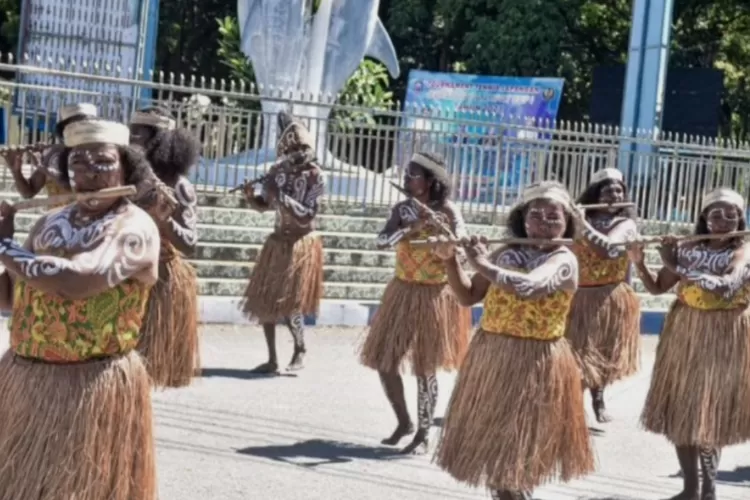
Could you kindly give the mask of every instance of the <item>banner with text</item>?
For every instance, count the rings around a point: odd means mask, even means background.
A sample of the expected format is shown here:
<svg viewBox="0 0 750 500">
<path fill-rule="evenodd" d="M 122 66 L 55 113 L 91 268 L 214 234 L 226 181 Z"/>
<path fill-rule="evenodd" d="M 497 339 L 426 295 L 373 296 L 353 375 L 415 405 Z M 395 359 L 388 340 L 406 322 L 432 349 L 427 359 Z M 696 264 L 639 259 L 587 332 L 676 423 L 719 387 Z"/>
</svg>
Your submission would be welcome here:
<svg viewBox="0 0 750 500">
<path fill-rule="evenodd" d="M 398 165 L 404 166 L 415 149 L 434 151 L 444 155 L 456 184 L 456 198 L 477 200 L 481 203 L 509 204 L 514 202 L 520 186 L 534 175 L 536 157 L 545 139 L 543 130 L 532 125 L 556 120 L 563 88 L 563 80 L 556 78 L 520 78 L 431 72 L 412 70 L 409 77 L 404 109 L 407 117 L 402 126 L 397 155 Z"/>
</svg>

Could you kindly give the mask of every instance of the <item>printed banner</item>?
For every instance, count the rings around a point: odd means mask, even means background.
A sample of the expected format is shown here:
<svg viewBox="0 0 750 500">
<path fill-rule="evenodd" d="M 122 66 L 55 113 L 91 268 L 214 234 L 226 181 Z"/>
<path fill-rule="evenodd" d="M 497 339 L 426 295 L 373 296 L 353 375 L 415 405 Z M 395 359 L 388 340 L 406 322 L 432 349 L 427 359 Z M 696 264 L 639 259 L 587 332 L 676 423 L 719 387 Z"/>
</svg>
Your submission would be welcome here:
<svg viewBox="0 0 750 500">
<path fill-rule="evenodd" d="M 519 188 L 535 169 L 534 157 L 545 147 L 545 134 L 533 125 L 556 119 L 561 100 L 564 80 L 556 78 L 524 78 L 442 73 L 411 70 L 409 78 L 404 110 L 408 117 L 403 124 L 397 159 L 399 165 L 403 166 L 414 149 L 433 150 L 445 156 L 454 179 L 458 179 L 455 198 L 476 200 L 482 203 L 512 203 Z"/>
</svg>

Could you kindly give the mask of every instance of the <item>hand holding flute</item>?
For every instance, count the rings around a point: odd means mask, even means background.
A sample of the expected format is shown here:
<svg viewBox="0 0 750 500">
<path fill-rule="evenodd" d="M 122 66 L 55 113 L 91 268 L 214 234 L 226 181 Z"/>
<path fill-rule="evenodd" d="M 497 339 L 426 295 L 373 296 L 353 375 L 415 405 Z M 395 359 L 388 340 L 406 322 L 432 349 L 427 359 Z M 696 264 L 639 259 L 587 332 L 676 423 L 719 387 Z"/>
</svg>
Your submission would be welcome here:
<svg viewBox="0 0 750 500">
<path fill-rule="evenodd" d="M 60 195 L 24 200 L 11 204 L 6 201 L 0 202 L 0 238 L 13 238 L 15 231 L 15 215 L 17 211 L 43 207 L 54 206 L 60 204 L 67 204 L 75 202 L 82 202 L 94 200 L 102 200 L 136 195 L 137 190 L 135 186 L 127 185 L 93 192 L 81 193 L 71 193 Z"/>
</svg>

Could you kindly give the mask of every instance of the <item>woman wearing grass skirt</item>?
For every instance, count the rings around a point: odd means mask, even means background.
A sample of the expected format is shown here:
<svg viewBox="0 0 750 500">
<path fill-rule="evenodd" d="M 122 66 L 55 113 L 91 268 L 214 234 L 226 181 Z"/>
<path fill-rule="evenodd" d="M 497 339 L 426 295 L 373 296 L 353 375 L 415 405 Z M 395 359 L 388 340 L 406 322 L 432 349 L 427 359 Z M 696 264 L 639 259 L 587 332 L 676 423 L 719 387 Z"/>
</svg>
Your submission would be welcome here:
<svg viewBox="0 0 750 500">
<path fill-rule="evenodd" d="M 617 244 L 637 237 L 636 215 L 633 207 L 599 210 L 590 210 L 578 217 L 584 224 L 573 250 L 579 262 L 579 284 L 571 307 L 566 334 L 582 369 L 584 386 L 589 388 L 597 421 L 603 423 L 611 420 L 605 409 L 604 388 L 614 382 L 638 371 L 640 340 L 640 301 L 627 280 L 630 263 L 625 245 Z M 595 173 L 591 183 L 576 202 L 583 205 L 621 203 L 627 201 L 627 189 L 621 172 L 613 168 L 605 168 Z"/>
<path fill-rule="evenodd" d="M 13 177 L 15 186 L 19 194 L 24 198 L 33 198 L 45 188 L 48 196 L 52 196 L 69 193 L 68 189 L 60 182 L 59 173 L 59 162 L 61 155 L 68 154 L 63 139 L 65 128 L 69 125 L 84 120 L 96 118 L 98 114 L 96 106 L 88 103 L 61 106 L 58 112 L 58 121 L 55 127 L 55 139 L 61 143 L 49 145 L 39 145 L 33 147 L 30 155 L 36 168 L 29 178 L 24 177 L 22 170 L 26 148 L 10 149 L 3 153 Z"/>
<path fill-rule="evenodd" d="M 14 210 L 9 204 L 0 204 L 0 263 L 7 269 L 0 277 L 0 307 L 13 310 L 10 325 L 11 348 L 0 358 L 0 456 L 5 457 L 0 469 L 0 496 L 5 500 L 155 500 L 157 493 L 149 377 L 136 348 L 148 293 L 158 276 L 159 232 L 150 215 L 124 198 L 78 202 L 42 216 L 31 230 L 24 246 L 14 242 Z M 61 163 L 61 176 L 76 192 L 90 192 L 131 183 L 150 195 L 141 198 L 158 201 L 147 181 L 150 173 L 148 162 L 128 146 L 128 127 L 113 122 L 79 122 L 65 129 L 65 144 L 71 150 Z"/>
<path fill-rule="evenodd" d="M 449 404 L 436 457 L 437 464 L 459 481 L 475 486 L 484 485 L 497 500 L 528 500 L 535 488 L 558 477 L 564 481 L 584 476 L 594 470 L 594 458 L 585 417 L 580 372 L 570 345 L 564 337 L 566 322 L 578 281 L 578 265 L 575 255 L 568 249 L 552 242 L 548 245 L 510 245 L 489 253 L 482 242 L 473 237 L 462 243 L 476 273 L 472 279 L 461 269 L 454 252 L 455 245 L 441 245 L 435 251 L 446 263 L 449 281 L 462 304 L 470 306 L 484 300 L 484 311 L 479 329 L 472 339 Z M 575 232 L 574 214 L 567 191 L 557 182 L 545 182 L 525 189 L 522 201 L 509 214 L 508 225 L 514 237 L 547 240 L 572 237 Z"/>
<path fill-rule="evenodd" d="M 145 360 L 154 386 L 176 388 L 190 385 L 193 376 L 200 371 L 200 349 L 198 331 L 198 284 L 195 269 L 183 257 L 193 253 L 198 241 L 197 228 L 197 198 L 193 185 L 186 177 L 199 160 L 200 144 L 187 130 L 176 128 L 176 123 L 168 111 L 161 108 L 147 108 L 133 114 L 130 121 L 131 141 L 144 149 L 153 170 L 160 180 L 174 192 L 177 205 L 173 213 L 163 220 L 156 220 L 161 234 L 161 249 L 158 281 L 151 292 L 139 349 Z"/>
<path fill-rule="evenodd" d="M 677 298 L 667 316 L 659 340 L 650 388 L 641 419 L 646 429 L 665 436 L 675 447 L 684 479 L 684 489 L 673 500 L 713 500 L 717 496 L 715 491 L 719 457 L 722 448 L 750 440 L 750 291 L 747 286 L 749 247 L 741 238 L 735 237 L 678 243 L 673 237 L 666 237 L 660 249 L 663 266 L 658 273 L 651 272 L 645 263 L 642 248 L 632 248 L 630 253 L 645 287 L 653 294 L 665 293 L 677 284 Z M 744 197 L 732 190 L 723 187 L 704 196 L 701 212 L 695 230 L 695 234 L 723 234 L 746 229 Z M 703 484 L 699 485 L 699 465 L 702 470 Z"/>
<path fill-rule="evenodd" d="M 418 429 L 411 443 L 404 449 L 404 453 L 425 453 L 438 397 L 437 369 L 458 369 L 466 351 L 471 325 L 470 309 L 461 306 L 449 285 L 445 265 L 427 248 L 413 247 L 408 241 L 441 234 L 440 226 L 428 217 L 412 199 L 395 204 L 383 231 L 379 234 L 377 242 L 379 248 L 396 247 L 396 275 L 387 286 L 361 351 L 361 363 L 378 371 L 387 397 L 397 417 L 397 425 L 391 436 L 383 440 L 383 444 L 396 445 L 404 437 L 415 431 L 407 408 L 400 369 L 404 361 L 408 359 L 417 378 L 418 394 Z M 465 236 L 465 228 L 461 212 L 450 200 L 451 184 L 442 159 L 429 153 L 416 153 L 406 168 L 406 189 L 410 195 L 434 212 L 443 224 L 459 237 Z"/>
<path fill-rule="evenodd" d="M 287 371 L 302 370 L 307 349 L 304 338 L 304 316 L 317 314 L 323 291 L 323 247 L 320 235 L 315 231 L 320 199 L 325 191 L 325 177 L 315 157 L 314 140 L 307 129 L 289 113 L 281 112 L 277 118 L 280 135 L 276 150 L 278 160 L 263 178 L 261 195 L 256 194 L 252 183 L 244 184 L 244 193 L 250 207 L 259 212 L 276 211 L 276 222 L 273 233 L 267 238 L 253 268 L 241 305 L 242 310 L 248 319 L 257 320 L 262 324 L 268 351 L 268 361 L 254 368 L 253 373 L 276 374 L 279 370 L 276 342 L 276 323 L 283 322 L 290 331 L 295 346 Z"/>
</svg>

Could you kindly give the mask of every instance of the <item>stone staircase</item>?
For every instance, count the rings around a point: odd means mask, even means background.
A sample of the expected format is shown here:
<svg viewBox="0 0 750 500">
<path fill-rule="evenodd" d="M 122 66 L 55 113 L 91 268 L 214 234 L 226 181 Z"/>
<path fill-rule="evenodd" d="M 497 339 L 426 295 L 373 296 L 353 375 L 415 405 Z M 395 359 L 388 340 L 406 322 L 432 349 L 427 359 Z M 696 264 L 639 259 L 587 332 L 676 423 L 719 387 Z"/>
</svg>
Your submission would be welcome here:
<svg viewBox="0 0 750 500">
<path fill-rule="evenodd" d="M 325 300 L 318 320 L 318 324 L 366 324 L 378 303 L 384 287 L 392 276 L 395 263 L 393 252 L 376 250 L 374 237 L 382 227 L 389 212 L 388 207 L 356 208 L 327 203 L 321 210 L 318 227 L 324 241 L 325 253 Z M 247 209 L 241 197 L 201 193 L 199 203 L 199 245 L 191 261 L 195 265 L 199 278 L 202 307 L 202 319 L 206 322 L 239 323 L 245 322 L 237 310 L 237 302 L 243 293 L 249 273 L 266 237 L 273 229 L 273 214 L 261 214 Z M 464 213 L 470 233 L 500 238 L 506 230 L 500 225 L 491 225 L 492 215 L 484 213 Z M 642 283 L 634 277 L 634 286 L 641 295 L 643 309 L 660 317 L 674 298 L 671 294 L 655 297 L 644 293 Z M 17 239 L 22 241 L 41 211 L 20 213 L 16 216 Z M 641 229 L 648 234 L 666 233 L 670 228 L 656 222 Z M 0 181 L 3 200 L 18 199 L 10 184 Z M 649 250 L 646 256 L 650 265 L 659 266 L 659 257 L 654 250 Z"/>
</svg>

